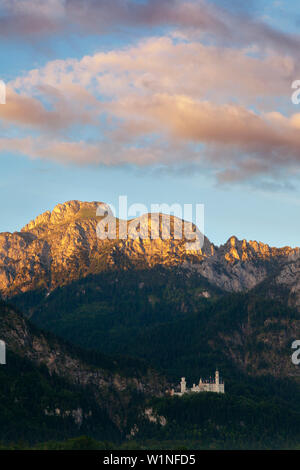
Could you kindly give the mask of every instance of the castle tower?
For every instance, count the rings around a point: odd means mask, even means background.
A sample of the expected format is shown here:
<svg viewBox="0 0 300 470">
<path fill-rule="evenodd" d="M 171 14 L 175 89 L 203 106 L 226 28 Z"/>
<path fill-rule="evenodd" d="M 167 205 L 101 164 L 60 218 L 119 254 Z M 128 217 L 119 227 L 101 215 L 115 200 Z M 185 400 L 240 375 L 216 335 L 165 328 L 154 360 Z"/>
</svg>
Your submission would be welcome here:
<svg viewBox="0 0 300 470">
<path fill-rule="evenodd" d="M 218 368 L 215 373 L 215 392 L 220 393 L 222 392 L 222 387 L 220 383 L 220 380 Z"/>
<path fill-rule="evenodd" d="M 181 392 L 182 394 L 186 393 L 186 382 L 185 377 L 182 377 L 181 379 L 180 386 Z"/>
</svg>

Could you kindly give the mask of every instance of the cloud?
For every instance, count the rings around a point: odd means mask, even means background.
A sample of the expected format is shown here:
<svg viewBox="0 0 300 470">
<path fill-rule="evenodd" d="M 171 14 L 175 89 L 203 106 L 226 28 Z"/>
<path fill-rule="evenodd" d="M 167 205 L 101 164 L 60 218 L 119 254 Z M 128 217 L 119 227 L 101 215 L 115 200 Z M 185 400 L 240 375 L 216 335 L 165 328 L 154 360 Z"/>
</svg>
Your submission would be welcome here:
<svg viewBox="0 0 300 470">
<path fill-rule="evenodd" d="M 72 141 L 54 140 L 46 136 L 35 138 L 31 137 L 21 138 L 0 138 L 0 152 L 4 152 L 15 153 L 29 157 L 33 159 L 43 159 L 56 161 L 63 164 L 89 165 L 120 166 L 133 165 L 139 167 L 152 166 L 164 160 L 164 151 L 160 145 L 153 145 L 148 148 L 143 148 L 133 145 L 124 146 L 120 143 L 97 141 L 92 142 L 80 141 Z M 172 160 L 176 158 L 176 151 L 178 160 L 181 155 L 175 147 L 169 146 L 173 151 L 173 156 Z"/>
<path fill-rule="evenodd" d="M 150 0 L 142 2 L 130 0 L 53 0 L 46 2 L 42 0 L 0 0 L 0 34 L 6 39 L 10 37 L 15 40 L 18 36 L 22 38 L 46 37 L 50 35 L 81 34 L 93 34 L 100 35 L 118 31 L 125 31 L 129 28 L 162 27 L 175 27 L 208 35 L 211 39 L 219 44 L 246 46 L 257 44 L 261 47 L 271 48 L 284 53 L 291 53 L 299 55 L 300 39 L 298 35 L 289 34 L 276 29 L 261 20 L 258 15 L 250 14 L 257 2 L 250 2 L 251 7 L 236 7 L 237 2 L 233 1 L 227 2 L 222 1 L 212 2 L 201 0 Z"/>
<path fill-rule="evenodd" d="M 56 92 L 75 101 L 90 102 L 93 96 L 110 99 L 134 93 L 138 96 L 150 95 L 155 93 L 184 94 L 198 99 L 206 97 L 216 101 L 225 101 L 233 98 L 244 103 L 258 104 L 258 99 L 271 99 L 273 105 L 274 97 L 283 96 L 289 101 L 291 83 L 300 72 L 300 64 L 294 57 L 271 52 L 257 57 L 252 56 L 252 50 L 247 48 L 241 50 L 201 44 L 197 41 L 181 41 L 171 36 L 163 36 L 143 40 L 135 46 L 122 49 L 117 49 L 104 53 L 97 53 L 92 56 L 85 56 L 80 60 L 72 59 L 49 61 L 45 67 L 33 70 L 11 82 L 11 87 L 22 90 L 30 94 L 35 93 L 36 87 L 52 87 L 52 92 Z"/>
<path fill-rule="evenodd" d="M 17 94 L 11 87 L 7 87 L 6 94 L 6 104 L 0 107 L 0 120 L 5 126 L 12 124 L 45 132 L 64 132 L 73 125 L 78 123 L 85 125 L 93 123 L 93 113 L 83 109 L 80 104 L 83 99 L 86 104 L 90 104 L 93 100 L 88 93 L 75 85 L 70 87 L 68 97 L 64 96 L 55 89 L 47 85 L 40 87 L 39 92 L 40 97 L 46 96 L 51 105 L 47 109 L 40 99 L 24 94 Z M 72 99 L 76 93 L 76 100 Z"/>
<path fill-rule="evenodd" d="M 7 39 L 10 37 L 14 39 L 18 37 L 32 37 L 39 35 L 53 34 L 63 27 L 66 17 L 65 4 L 64 0 L 47 0 L 47 3 L 43 0 L 0 0 L 0 35 Z"/>
<path fill-rule="evenodd" d="M 220 182 L 230 182 L 250 179 L 261 174 L 276 174 L 277 170 L 299 168 L 300 154 L 299 113 L 287 118 L 278 113 L 259 115 L 240 106 L 230 105 L 217 106 L 208 102 L 196 102 L 185 96 L 156 95 L 151 103 L 147 101 L 125 101 L 123 105 L 129 115 L 136 114 L 148 122 L 147 131 L 151 134 L 159 134 L 161 139 L 142 146 L 137 144 L 135 128 L 130 129 L 132 134 L 126 143 L 120 139 L 90 142 L 82 141 L 66 141 L 54 140 L 47 137 L 19 139 L 0 139 L 0 151 L 16 152 L 36 158 L 51 159 L 64 163 L 71 163 L 79 165 L 99 164 L 112 166 L 129 164 L 139 166 L 166 165 L 170 167 L 175 166 L 179 163 L 189 165 L 209 165 L 213 168 Z M 191 147 L 191 143 L 205 145 L 200 151 Z"/>
<path fill-rule="evenodd" d="M 234 48 L 200 42 L 198 37 L 182 31 L 164 36 L 149 38 L 133 46 L 99 53 L 81 58 L 51 61 L 41 68 L 32 70 L 9 83 L 6 106 L 0 106 L 0 121 L 5 128 L 14 126 L 11 138 L 0 138 L 0 151 L 16 152 L 34 158 L 51 159 L 62 163 L 84 165 L 134 165 L 142 167 L 164 166 L 172 168 L 184 165 L 188 167 L 211 168 L 220 182 L 242 181 L 266 174 L 272 175 L 296 173 L 300 165 L 300 113 L 291 112 L 292 104 L 279 112 L 275 105 L 278 98 L 290 104 L 291 83 L 300 73 L 299 62 L 291 46 L 289 55 L 272 50 L 255 47 Z M 176 2 L 177 12 L 169 11 L 172 0 L 137 6 L 135 21 L 159 21 L 158 12 L 177 16 L 181 6 Z M 200 21 L 194 10 L 200 3 L 189 3 L 187 9 L 178 16 L 187 25 Z M 96 11 L 101 3 L 113 17 L 120 15 L 121 3 L 125 17 L 127 3 L 116 1 L 113 8 L 103 1 L 93 4 Z M 214 6 L 209 6 L 212 16 L 203 15 L 201 21 L 210 27 L 213 23 Z M 75 8 L 75 2 L 65 2 L 63 10 L 57 12 L 58 18 L 64 17 L 65 8 Z M 151 18 L 141 19 L 145 7 L 153 9 Z M 22 15 L 29 14 L 30 10 L 20 2 L 19 7 Z M 48 17 L 50 12 L 37 9 L 37 14 Z M 26 137 L 14 138 L 17 130 Z M 17 12 L 17 3 L 12 2 L 12 6 Z M 50 15 L 56 22 L 56 12 Z M 222 31 L 221 23 L 215 31 Z"/>
</svg>

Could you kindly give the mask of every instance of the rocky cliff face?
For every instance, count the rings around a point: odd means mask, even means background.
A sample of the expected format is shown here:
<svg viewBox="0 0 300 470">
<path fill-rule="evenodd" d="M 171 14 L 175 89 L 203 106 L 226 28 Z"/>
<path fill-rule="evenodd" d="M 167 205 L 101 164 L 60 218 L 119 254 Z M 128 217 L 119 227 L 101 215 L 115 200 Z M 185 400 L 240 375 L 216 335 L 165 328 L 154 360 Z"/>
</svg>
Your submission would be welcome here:
<svg viewBox="0 0 300 470">
<path fill-rule="evenodd" d="M 7 349 L 17 355 L 28 360 L 38 366 L 45 365 L 51 375 L 55 374 L 80 389 L 86 390 L 93 395 L 100 408 L 104 408 L 113 422 L 121 431 L 126 430 L 127 422 L 126 408 L 133 396 L 139 396 L 141 401 L 148 396 L 162 396 L 167 388 L 167 381 L 152 369 L 143 366 L 139 367 L 138 363 L 128 371 L 128 366 L 126 372 L 122 371 L 123 364 L 106 356 L 95 357 L 93 361 L 79 349 L 66 344 L 52 335 L 44 333 L 34 326 L 12 308 L 0 301 L 0 325 L 1 339 L 5 341 Z M 135 402 L 130 406 L 135 407 Z M 9 367 L 9 361 L 5 367 Z"/>
<path fill-rule="evenodd" d="M 171 218 L 171 235 L 169 239 L 164 239 L 164 231 L 168 229 L 161 216 L 156 226 L 151 228 L 159 234 L 158 238 L 152 239 L 150 235 L 151 225 L 147 214 L 135 222 L 139 231 L 147 229 L 148 237 L 144 239 L 134 238 L 129 228 L 129 239 L 100 240 L 97 236 L 97 225 L 101 218 L 95 215 L 99 202 L 70 201 L 56 206 L 52 212 L 48 211 L 39 216 L 24 227 L 21 232 L 0 234 L 0 292 L 5 298 L 30 290 L 41 289 L 52 290 L 58 286 L 63 285 L 92 273 L 97 273 L 107 269 L 127 269 L 131 267 L 145 267 L 160 264 L 169 266 L 180 265 L 188 270 L 196 270 L 213 283 L 227 291 L 239 291 L 252 288 L 267 277 L 291 262 L 298 260 L 300 253 L 299 248 L 273 248 L 260 242 L 242 240 L 232 237 L 222 246 L 216 247 L 206 237 L 201 250 L 186 249 L 187 239 L 177 239 L 175 235 L 175 227 L 182 225 L 182 221 L 174 217 Z M 117 219 L 117 236 L 119 233 L 119 223 Z"/>
<path fill-rule="evenodd" d="M 291 307 L 296 307 L 299 311 L 300 307 L 300 258 L 292 259 L 288 262 L 284 263 L 282 267 L 279 271 L 275 272 L 274 275 L 269 278 L 266 283 L 264 283 L 260 286 L 260 290 L 264 289 L 265 293 L 270 297 L 277 299 L 279 301 L 284 302 Z"/>
</svg>

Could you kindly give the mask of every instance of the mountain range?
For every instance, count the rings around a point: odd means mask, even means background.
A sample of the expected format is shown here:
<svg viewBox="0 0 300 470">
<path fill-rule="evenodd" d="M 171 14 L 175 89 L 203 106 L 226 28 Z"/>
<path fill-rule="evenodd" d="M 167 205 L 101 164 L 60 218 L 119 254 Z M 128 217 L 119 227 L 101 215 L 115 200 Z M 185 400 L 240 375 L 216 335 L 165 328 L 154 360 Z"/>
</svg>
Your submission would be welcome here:
<svg viewBox="0 0 300 470">
<path fill-rule="evenodd" d="M 205 237 L 202 249 L 194 252 L 185 251 L 185 239 L 176 240 L 172 231 L 169 239 L 165 240 L 161 237 L 156 239 L 147 238 L 106 240 L 100 240 L 96 234 L 97 224 L 101 218 L 95 215 L 100 202 L 90 202 L 70 201 L 63 204 L 59 204 L 51 211 L 45 212 L 29 223 L 19 232 L 10 233 L 6 232 L 0 234 L 0 292 L 5 298 L 31 290 L 42 289 L 49 291 L 83 277 L 112 269 L 145 268 L 157 265 L 171 266 L 181 266 L 188 271 L 196 271 L 216 286 L 228 292 L 237 292 L 253 288 L 269 276 L 276 275 L 274 282 L 290 289 L 289 303 L 298 305 L 300 301 L 299 269 L 300 249 L 291 247 L 275 248 L 261 242 L 240 240 L 233 236 L 222 246 L 217 247 Z M 142 223 L 148 223 L 148 214 L 141 218 Z M 160 220 L 160 233 L 162 233 L 162 224 Z"/>
<path fill-rule="evenodd" d="M 186 251 L 185 239 L 177 240 L 174 235 L 175 224 L 183 224 L 181 220 L 171 217 L 171 237 L 101 240 L 97 236 L 97 225 L 101 218 L 96 215 L 99 202 L 70 201 L 42 214 L 25 226 L 20 232 L 0 234 L 0 290 L 3 300 L 0 306 L 0 334 L 8 349 L 8 365 L 0 369 L 1 384 L 7 382 L 7 400 L 0 407 L 0 419 L 6 431 L 6 441 L 10 442 L 20 437 L 9 424 L 21 416 L 25 426 L 30 421 L 32 427 L 31 441 L 72 437 L 85 433 L 97 439 L 114 441 L 158 439 L 160 443 L 178 440 L 186 445 L 233 447 L 296 445 L 299 441 L 300 405 L 300 372 L 291 360 L 291 344 L 300 334 L 299 310 L 300 306 L 300 249 L 290 247 L 274 248 L 260 242 L 240 240 L 233 236 L 224 245 L 217 247 L 206 238 L 200 251 Z M 179 412 L 183 402 L 172 402 L 164 396 L 166 389 L 176 386 L 181 376 L 186 376 L 190 385 L 201 377 L 210 377 L 218 365 L 225 382 L 226 397 L 197 397 L 185 403 L 186 411 Z M 22 389 L 19 378 L 24 376 L 26 384 L 38 383 L 41 395 L 37 410 Z M 152 224 L 150 216 L 146 214 L 139 219 L 139 227 Z M 160 216 L 156 230 L 161 235 L 165 229 L 165 220 Z M 220 413 L 217 417 L 212 409 L 218 409 Z"/>
</svg>

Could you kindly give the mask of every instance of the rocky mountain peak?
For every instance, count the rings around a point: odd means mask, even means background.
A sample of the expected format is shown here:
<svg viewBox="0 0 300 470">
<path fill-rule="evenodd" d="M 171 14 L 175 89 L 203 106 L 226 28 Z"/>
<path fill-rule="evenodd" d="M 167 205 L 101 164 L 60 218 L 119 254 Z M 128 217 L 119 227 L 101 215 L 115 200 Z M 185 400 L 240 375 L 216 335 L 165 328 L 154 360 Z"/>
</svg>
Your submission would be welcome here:
<svg viewBox="0 0 300 470">
<path fill-rule="evenodd" d="M 247 241 L 246 239 L 240 240 L 235 236 L 231 236 L 225 244 L 220 247 L 220 251 L 224 254 L 225 259 L 229 262 L 233 262 L 237 260 L 241 261 L 245 261 L 255 259 L 269 259 L 279 257 L 296 257 L 300 255 L 300 250 L 298 247 L 294 248 L 288 246 L 280 248 L 272 247 L 260 241 L 251 240 Z"/>
<path fill-rule="evenodd" d="M 57 204 L 52 211 L 47 211 L 39 215 L 33 220 L 28 223 L 20 232 L 25 232 L 30 231 L 40 226 L 59 225 L 57 224 L 66 223 L 81 217 L 96 217 L 96 212 L 97 208 L 100 203 L 95 201 L 91 202 L 84 202 L 76 200 L 72 200 L 64 203 Z"/>
<path fill-rule="evenodd" d="M 158 264 L 169 267 L 178 266 L 189 269 L 195 269 L 213 283 L 228 291 L 237 291 L 251 288 L 271 273 L 275 265 L 281 265 L 299 257 L 299 248 L 275 248 L 261 242 L 241 240 L 232 235 L 225 244 L 218 247 L 214 245 L 205 237 L 202 248 L 192 250 L 187 248 L 185 236 L 178 240 L 174 232 L 183 226 L 183 220 L 171 216 L 170 224 L 166 223 L 161 214 L 156 214 L 158 218 L 156 225 L 148 214 L 126 223 L 129 234 L 127 239 L 118 238 L 121 220 L 116 219 L 117 237 L 110 239 L 100 239 L 97 235 L 97 224 L 101 219 L 95 215 L 100 202 L 85 202 L 73 200 L 58 205 L 51 211 L 47 211 L 37 217 L 23 228 L 20 233 L 0 233 L 0 294 L 7 297 L 30 290 L 41 289 L 48 291 L 77 279 L 109 269 L 133 269 L 137 267 L 146 269 Z M 131 232 L 136 233 L 136 229 L 148 232 L 147 238 L 131 237 Z M 168 224 L 171 228 L 170 237 L 164 237 L 164 233 L 168 230 Z M 152 231 L 157 236 L 153 239 L 150 235 Z"/>
</svg>

